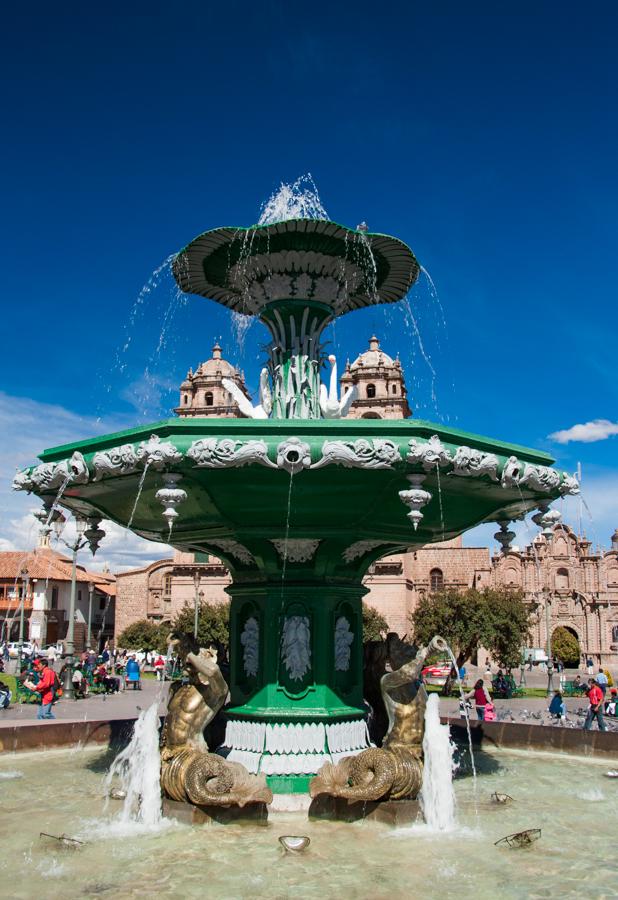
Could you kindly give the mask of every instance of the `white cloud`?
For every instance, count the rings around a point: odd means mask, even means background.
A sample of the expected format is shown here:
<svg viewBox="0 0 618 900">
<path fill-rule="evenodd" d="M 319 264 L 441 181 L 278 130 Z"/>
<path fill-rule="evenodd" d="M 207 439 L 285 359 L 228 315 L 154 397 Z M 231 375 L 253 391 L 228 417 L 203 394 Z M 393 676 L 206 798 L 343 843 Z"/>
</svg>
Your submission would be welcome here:
<svg viewBox="0 0 618 900">
<path fill-rule="evenodd" d="M 29 511 L 39 506 L 38 499 L 23 492 L 12 492 L 11 483 L 16 470 L 36 462 L 36 457 L 43 449 L 87 438 L 93 435 L 118 431 L 131 426 L 128 418 L 118 416 L 105 419 L 81 416 L 61 406 L 43 403 L 28 398 L 14 397 L 0 391 L 0 432 L 3 438 L 0 444 L 0 551 L 30 549 L 36 547 L 39 524 Z M 95 559 L 87 550 L 80 554 L 80 563 L 96 570 L 108 566 L 112 572 L 142 566 L 154 560 L 170 555 L 172 551 L 168 546 L 142 539 L 112 522 L 103 522 L 102 526 L 106 533 Z M 56 549 L 67 552 L 61 543 Z M 69 525 L 64 538 L 71 535 Z"/>
<path fill-rule="evenodd" d="M 572 441 L 583 442 L 587 443 L 604 440 L 613 435 L 618 434 L 618 424 L 605 419 L 596 419 L 583 424 L 577 424 L 568 429 L 560 430 L 549 435 L 550 439 L 562 444 L 566 444 Z"/>
</svg>

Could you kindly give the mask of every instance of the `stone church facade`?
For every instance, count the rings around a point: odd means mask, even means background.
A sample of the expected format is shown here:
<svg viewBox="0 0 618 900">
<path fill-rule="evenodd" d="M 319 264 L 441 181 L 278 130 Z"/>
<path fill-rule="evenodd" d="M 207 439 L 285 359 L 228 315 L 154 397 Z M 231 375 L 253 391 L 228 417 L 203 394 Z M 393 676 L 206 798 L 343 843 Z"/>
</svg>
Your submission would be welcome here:
<svg viewBox="0 0 618 900">
<path fill-rule="evenodd" d="M 549 610 L 551 632 L 560 625 L 568 628 L 578 639 L 582 655 L 590 655 L 596 663 L 618 666 L 618 530 L 612 537 L 611 550 L 593 552 L 590 541 L 575 535 L 569 527 L 557 524 L 550 539 L 539 534 L 528 547 L 491 555 L 488 547 L 463 547 L 461 537 L 447 542 L 413 549 L 404 554 L 380 558 L 370 568 L 364 581 L 368 592 L 365 599 L 384 616 L 390 629 L 404 636 L 410 629 L 410 615 L 423 597 L 436 590 L 508 586 L 523 591 L 533 610 L 530 647 L 546 647 L 546 606 Z M 148 617 L 152 622 L 171 621 L 185 604 L 194 605 L 196 596 L 209 603 L 228 602 L 226 588 L 232 581 L 223 563 L 213 556 L 198 557 L 176 551 L 173 558 L 158 561 L 147 567 L 117 575 L 116 636 L 131 622 Z M 405 418 L 411 415 L 401 363 L 381 350 L 378 338 L 371 336 L 368 349 L 347 365 L 341 379 L 342 389 L 355 385 L 358 391 L 349 414 L 353 418 Z M 223 358 L 220 345 L 214 344 L 212 358 L 189 372 L 181 387 L 177 415 L 239 417 L 238 407 L 220 382 L 223 377 L 230 378 L 248 396 L 243 376 Z"/>
</svg>

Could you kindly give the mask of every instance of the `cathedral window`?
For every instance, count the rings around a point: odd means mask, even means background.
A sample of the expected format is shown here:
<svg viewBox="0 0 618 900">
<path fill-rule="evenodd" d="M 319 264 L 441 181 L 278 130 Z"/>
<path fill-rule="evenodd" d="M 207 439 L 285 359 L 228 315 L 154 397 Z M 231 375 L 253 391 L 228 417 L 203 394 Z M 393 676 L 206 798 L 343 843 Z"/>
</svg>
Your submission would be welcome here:
<svg viewBox="0 0 618 900">
<path fill-rule="evenodd" d="M 368 384 L 366 388 L 366 392 L 367 398 L 372 399 L 376 398 L 376 388 L 374 384 Z"/>
<path fill-rule="evenodd" d="M 184 395 L 183 398 L 183 405 L 187 405 L 188 401 L 188 395 Z"/>
<path fill-rule="evenodd" d="M 167 573 L 164 577 L 163 582 L 163 599 L 167 600 L 171 600 L 172 578 L 171 574 Z"/>
<path fill-rule="evenodd" d="M 614 625 L 612 628 L 612 642 L 618 642 L 618 625 Z"/>
<path fill-rule="evenodd" d="M 430 571 L 430 587 L 432 591 L 438 591 L 443 589 L 444 585 L 444 578 L 442 570 L 438 568 L 435 568 Z"/>
<path fill-rule="evenodd" d="M 212 392 L 206 392 L 204 396 L 205 404 L 207 406 L 212 406 L 214 405 L 214 401 Z"/>
<path fill-rule="evenodd" d="M 398 385 L 394 384 L 392 386 L 392 394 L 395 395 L 397 394 L 397 386 Z"/>
<path fill-rule="evenodd" d="M 555 580 L 555 586 L 556 590 L 569 590 L 569 574 L 567 568 L 560 568 L 556 571 Z"/>
</svg>

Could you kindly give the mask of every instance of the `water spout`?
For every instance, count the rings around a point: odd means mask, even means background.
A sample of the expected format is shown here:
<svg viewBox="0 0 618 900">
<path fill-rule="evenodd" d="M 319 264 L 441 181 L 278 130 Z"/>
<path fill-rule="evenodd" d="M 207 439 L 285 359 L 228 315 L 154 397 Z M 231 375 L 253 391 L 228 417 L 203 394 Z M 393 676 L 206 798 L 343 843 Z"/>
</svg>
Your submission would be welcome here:
<svg viewBox="0 0 618 900">
<path fill-rule="evenodd" d="M 422 812 L 429 829 L 437 831 L 452 831 L 455 825 L 455 798 L 452 782 L 454 764 L 453 760 L 454 746 L 450 738 L 449 726 L 440 724 L 439 699 L 435 693 L 428 697 L 425 713 L 425 732 L 423 740 L 424 764 L 423 779 L 420 797 Z"/>
<path fill-rule="evenodd" d="M 105 780 L 105 793 L 110 796 L 112 780 L 118 777 L 121 786 L 120 790 L 125 792 L 123 806 L 117 820 L 120 825 L 138 824 L 152 828 L 160 825 L 162 819 L 160 777 L 159 725 L 158 702 L 154 702 L 147 710 L 142 711 L 135 724 L 132 738 L 128 746 L 120 752 L 112 764 Z"/>
</svg>

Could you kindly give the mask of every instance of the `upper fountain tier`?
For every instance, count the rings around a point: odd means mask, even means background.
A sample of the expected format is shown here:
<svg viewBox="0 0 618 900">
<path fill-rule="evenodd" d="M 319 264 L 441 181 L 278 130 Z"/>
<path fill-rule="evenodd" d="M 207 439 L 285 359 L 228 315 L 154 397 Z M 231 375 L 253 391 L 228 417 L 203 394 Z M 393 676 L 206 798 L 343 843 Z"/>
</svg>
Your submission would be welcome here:
<svg viewBox="0 0 618 900">
<path fill-rule="evenodd" d="M 241 314 L 257 315 L 272 302 L 293 300 L 303 307 L 309 300 L 328 307 L 333 316 L 378 303 L 391 303 L 402 299 L 419 276 L 419 264 L 408 246 L 396 238 L 348 228 L 327 220 L 299 218 L 263 225 L 218 228 L 201 234 L 179 253 L 173 263 L 174 276 L 182 291 L 208 297 Z"/>
</svg>

